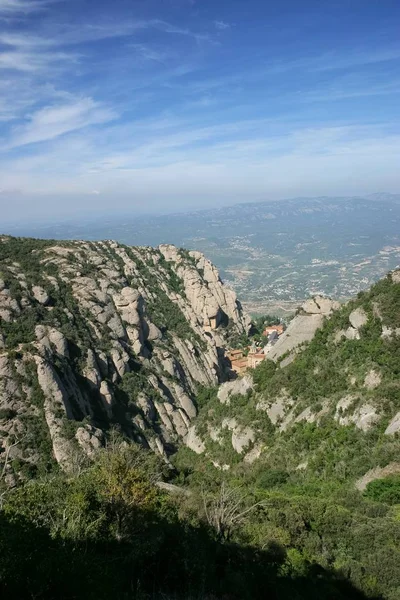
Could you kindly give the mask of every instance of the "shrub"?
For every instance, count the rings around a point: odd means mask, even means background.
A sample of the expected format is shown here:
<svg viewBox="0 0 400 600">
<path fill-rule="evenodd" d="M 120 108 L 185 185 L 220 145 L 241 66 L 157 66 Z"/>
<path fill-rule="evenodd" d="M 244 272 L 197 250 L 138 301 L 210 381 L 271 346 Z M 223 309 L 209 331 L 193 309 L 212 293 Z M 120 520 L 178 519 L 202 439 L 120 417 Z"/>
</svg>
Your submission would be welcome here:
<svg viewBox="0 0 400 600">
<path fill-rule="evenodd" d="M 364 494 L 366 497 L 376 501 L 385 503 L 391 505 L 400 504 L 400 475 L 395 475 L 382 479 L 378 479 L 369 483 Z"/>
</svg>

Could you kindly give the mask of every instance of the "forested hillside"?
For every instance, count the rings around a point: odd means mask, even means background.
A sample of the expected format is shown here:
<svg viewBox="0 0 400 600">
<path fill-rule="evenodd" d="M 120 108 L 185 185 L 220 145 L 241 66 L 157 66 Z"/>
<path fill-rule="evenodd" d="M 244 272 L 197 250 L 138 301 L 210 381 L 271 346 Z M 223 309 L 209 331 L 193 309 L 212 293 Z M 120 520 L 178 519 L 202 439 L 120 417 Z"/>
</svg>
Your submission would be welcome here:
<svg viewBox="0 0 400 600">
<path fill-rule="evenodd" d="M 267 460 L 269 465 L 290 470 L 306 470 L 318 476 L 333 475 L 347 479 L 351 476 L 360 476 L 371 468 L 398 458 L 398 435 L 400 424 L 400 272 L 395 272 L 332 314 L 321 329 L 317 329 L 311 342 L 288 354 L 280 355 L 276 362 L 265 360 L 248 379 L 224 384 L 220 389 L 208 390 L 199 401 L 201 409 L 195 425 L 210 454 L 227 458 L 229 452 L 233 463 L 243 460 L 250 462 L 257 456 L 262 460 Z M 243 436 L 246 431 L 248 440 L 239 453 L 234 451 L 231 438 Z M 295 330 L 296 318 L 291 325 Z"/>
<path fill-rule="evenodd" d="M 126 247 L 110 242 L 47 242 L 3 237 L 0 246 L 0 439 L 0 592 L 4 598 L 182 600 L 314 600 L 375 599 L 396 600 L 400 597 L 400 277 L 397 271 L 328 316 L 311 341 L 262 365 L 242 378 L 231 381 L 222 352 L 231 339 L 245 339 L 250 324 L 233 294 L 224 288 L 213 266 L 201 255 L 162 245 L 159 249 Z"/>
<path fill-rule="evenodd" d="M 236 523 L 227 524 L 229 533 L 250 544 L 263 548 L 276 541 L 300 569 L 313 562 L 342 573 L 369 596 L 377 595 L 394 600 L 400 596 L 400 334 L 400 273 L 395 272 L 332 314 L 310 343 L 285 366 L 288 356 L 281 356 L 277 362 L 265 361 L 250 375 L 236 382 L 225 383 L 219 388 L 204 390 L 198 400 L 200 411 L 195 421 L 196 430 L 203 443 L 204 452 L 195 457 L 187 449 L 181 448 L 175 458 L 180 480 L 200 494 L 206 480 L 220 495 L 220 480 L 232 489 L 244 490 L 250 506 L 254 505 L 239 528 Z M 216 483 L 215 465 L 220 472 Z M 211 460 L 213 467 L 205 465 Z"/>
</svg>

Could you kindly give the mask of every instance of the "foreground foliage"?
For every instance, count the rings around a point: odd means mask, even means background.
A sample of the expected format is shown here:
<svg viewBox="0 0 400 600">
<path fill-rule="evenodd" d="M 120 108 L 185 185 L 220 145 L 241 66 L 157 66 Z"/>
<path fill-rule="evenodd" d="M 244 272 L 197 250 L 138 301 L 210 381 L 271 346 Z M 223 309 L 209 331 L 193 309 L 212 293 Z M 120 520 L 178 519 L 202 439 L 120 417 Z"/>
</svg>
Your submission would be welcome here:
<svg viewBox="0 0 400 600">
<path fill-rule="evenodd" d="M 8 493 L 4 498 L 3 509 L 0 513 L 0 591 L 3 598 L 105 598 L 253 599 L 363 599 L 363 595 L 330 566 L 324 567 L 315 563 L 311 546 L 303 552 L 292 546 L 290 538 L 300 536 L 305 512 L 309 513 L 307 527 L 314 531 L 341 526 L 349 519 L 348 512 L 328 510 L 322 513 L 302 501 L 292 506 L 280 495 L 264 496 L 257 502 L 240 488 L 227 487 L 233 484 L 204 479 L 207 488 L 186 490 L 186 494 L 167 495 L 154 484 L 160 476 L 160 466 L 150 454 L 131 448 L 102 451 L 93 467 L 73 476 L 60 475 L 47 479 L 33 481 Z M 240 506 L 231 522 L 229 540 L 212 522 L 216 507 L 225 509 L 224 514 L 233 514 L 231 508 L 239 502 Z M 313 544 L 326 546 L 329 537 L 318 541 L 318 533 Z M 341 556 L 345 557 L 347 549 L 343 547 Z"/>
</svg>

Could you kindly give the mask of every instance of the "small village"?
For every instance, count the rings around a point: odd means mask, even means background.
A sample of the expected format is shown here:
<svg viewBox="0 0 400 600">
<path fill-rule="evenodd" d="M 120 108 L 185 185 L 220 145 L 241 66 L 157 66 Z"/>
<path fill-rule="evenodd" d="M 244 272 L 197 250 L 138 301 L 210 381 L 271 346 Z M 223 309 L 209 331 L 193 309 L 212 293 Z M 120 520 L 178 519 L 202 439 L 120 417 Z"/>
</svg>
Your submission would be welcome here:
<svg viewBox="0 0 400 600">
<path fill-rule="evenodd" d="M 263 330 L 262 335 L 264 343 L 258 343 L 254 340 L 251 345 L 244 348 L 228 350 L 225 355 L 230 362 L 231 370 L 239 376 L 243 375 L 248 369 L 254 369 L 267 358 L 268 351 L 278 340 L 285 330 L 285 326 L 280 323 L 265 327 Z"/>
</svg>

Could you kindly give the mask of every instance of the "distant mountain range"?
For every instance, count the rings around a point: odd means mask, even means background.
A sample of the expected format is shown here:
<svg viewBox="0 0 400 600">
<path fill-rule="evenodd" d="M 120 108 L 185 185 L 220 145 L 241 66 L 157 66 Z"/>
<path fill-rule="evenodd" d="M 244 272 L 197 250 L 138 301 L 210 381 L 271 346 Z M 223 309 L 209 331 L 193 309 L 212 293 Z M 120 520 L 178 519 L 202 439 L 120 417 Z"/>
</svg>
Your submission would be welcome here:
<svg viewBox="0 0 400 600">
<path fill-rule="evenodd" d="M 282 201 L 241 204 L 222 208 L 159 216 L 143 217 L 125 216 L 86 220 L 81 222 L 63 222 L 50 226 L 8 227 L 8 233 L 62 239 L 114 239 L 122 243 L 138 245 L 155 245 L 169 243 L 204 252 L 218 267 L 224 280 L 235 290 L 251 312 L 280 312 L 293 309 L 303 299 L 318 292 L 337 298 L 347 298 L 366 288 L 390 270 L 400 265 L 400 195 L 380 193 L 362 197 L 336 197 L 296 198 Z"/>
</svg>

